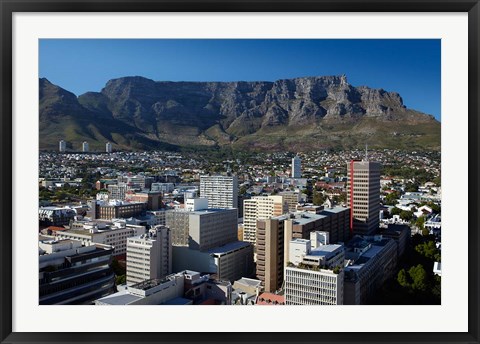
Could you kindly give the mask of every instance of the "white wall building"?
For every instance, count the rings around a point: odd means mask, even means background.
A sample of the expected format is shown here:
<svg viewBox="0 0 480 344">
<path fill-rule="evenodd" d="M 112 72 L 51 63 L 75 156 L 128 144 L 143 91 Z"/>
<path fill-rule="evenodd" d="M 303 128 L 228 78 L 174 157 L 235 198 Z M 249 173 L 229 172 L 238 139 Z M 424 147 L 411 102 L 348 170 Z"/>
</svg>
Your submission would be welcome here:
<svg viewBox="0 0 480 344">
<path fill-rule="evenodd" d="M 212 176 L 200 176 L 200 197 L 208 199 L 209 208 L 221 208 L 225 209 L 234 208 L 238 208 L 238 180 L 237 176 L 229 176 L 216 175 Z"/>
<path fill-rule="evenodd" d="M 125 254 L 127 246 L 127 238 L 134 236 L 138 236 L 147 232 L 145 226 L 131 225 L 125 223 L 125 221 L 119 221 L 112 223 L 101 221 L 79 221 L 73 223 L 71 229 L 65 231 L 57 232 L 56 235 L 59 239 L 71 239 L 81 241 L 83 245 L 87 246 L 96 243 L 114 246 L 113 256 Z"/>
<path fill-rule="evenodd" d="M 139 236 L 128 238 L 127 245 L 127 269 L 126 273 L 127 279 L 127 284 L 133 284 L 152 279 L 160 279 L 172 273 L 172 247 L 170 229 L 164 226 L 157 226 L 145 234 Z"/>
<path fill-rule="evenodd" d="M 285 267 L 285 305 L 343 305 L 343 270 L 336 274 L 331 270 L 320 269 L 316 270 L 293 267 Z"/>
<path fill-rule="evenodd" d="M 299 156 L 298 155 L 293 158 L 292 157 L 291 176 L 293 178 L 301 178 L 301 160 Z"/>
<path fill-rule="evenodd" d="M 106 143 L 106 148 L 105 148 L 107 153 L 111 153 L 112 151 L 112 144 L 109 142 Z"/>
<path fill-rule="evenodd" d="M 88 152 L 89 150 L 89 146 L 88 142 L 84 141 L 82 144 L 82 152 Z"/>
<path fill-rule="evenodd" d="M 66 141 L 62 140 L 60 140 L 59 143 L 59 152 L 65 152 L 66 150 Z"/>
</svg>

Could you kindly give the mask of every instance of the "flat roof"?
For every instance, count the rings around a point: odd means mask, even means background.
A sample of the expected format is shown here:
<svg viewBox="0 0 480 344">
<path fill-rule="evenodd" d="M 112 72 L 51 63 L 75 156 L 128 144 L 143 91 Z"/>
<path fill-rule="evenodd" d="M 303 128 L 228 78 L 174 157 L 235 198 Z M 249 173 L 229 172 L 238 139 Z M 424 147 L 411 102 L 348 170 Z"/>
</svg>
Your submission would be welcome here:
<svg viewBox="0 0 480 344">
<path fill-rule="evenodd" d="M 188 305 L 192 303 L 193 302 L 192 300 L 181 297 L 176 297 L 174 298 L 169 300 L 163 303 L 163 305 Z"/>
<path fill-rule="evenodd" d="M 212 254 L 220 254 L 225 253 L 249 246 L 252 245 L 248 242 L 240 241 L 236 241 L 217 247 L 213 248 L 207 251 L 207 253 Z"/>
<path fill-rule="evenodd" d="M 98 301 L 111 305 L 127 305 L 132 303 L 138 300 L 142 299 L 142 297 L 133 295 L 128 292 L 127 290 L 124 290 L 104 297 L 98 300 Z"/>
</svg>

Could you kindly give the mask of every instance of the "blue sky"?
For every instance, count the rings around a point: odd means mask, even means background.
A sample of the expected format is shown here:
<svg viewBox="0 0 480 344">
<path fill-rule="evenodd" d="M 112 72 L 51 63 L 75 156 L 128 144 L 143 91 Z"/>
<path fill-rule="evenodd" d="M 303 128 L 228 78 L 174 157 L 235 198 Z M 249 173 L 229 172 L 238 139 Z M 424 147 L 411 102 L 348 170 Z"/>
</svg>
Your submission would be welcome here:
<svg viewBox="0 0 480 344">
<path fill-rule="evenodd" d="M 363 85 L 400 93 L 407 107 L 431 114 L 440 120 L 441 40 L 385 40 L 293 39 L 160 39 L 156 40 L 130 39 L 41 39 L 39 46 L 39 67 L 40 77 L 45 77 L 53 83 L 78 95 L 91 91 L 100 91 L 109 79 L 127 76 L 142 76 L 158 81 L 271 81 L 284 78 L 346 74 L 349 83 L 355 86 Z"/>
</svg>

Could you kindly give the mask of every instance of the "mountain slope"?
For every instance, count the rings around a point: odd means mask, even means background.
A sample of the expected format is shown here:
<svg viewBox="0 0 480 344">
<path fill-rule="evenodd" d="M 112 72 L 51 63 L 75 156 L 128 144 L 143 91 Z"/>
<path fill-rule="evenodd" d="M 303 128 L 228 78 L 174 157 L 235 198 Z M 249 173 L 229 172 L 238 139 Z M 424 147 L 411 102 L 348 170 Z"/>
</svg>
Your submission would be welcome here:
<svg viewBox="0 0 480 344">
<path fill-rule="evenodd" d="M 86 140 L 94 146 L 104 146 L 104 141 L 112 141 L 117 149 L 174 149 L 178 146 L 193 146 L 197 145 L 216 146 L 232 145 L 238 148 L 282 150 L 302 150 L 320 148 L 349 148 L 362 146 L 367 142 L 371 147 L 388 148 L 440 149 L 440 123 L 431 116 L 406 108 L 399 94 L 363 86 L 355 87 L 349 84 L 345 76 L 327 76 L 289 79 L 272 82 L 157 82 L 141 77 L 127 77 L 110 80 L 100 92 L 89 92 L 77 97 L 44 79 L 40 79 L 40 148 L 45 149 L 55 149 L 60 139 L 74 142 Z"/>
</svg>

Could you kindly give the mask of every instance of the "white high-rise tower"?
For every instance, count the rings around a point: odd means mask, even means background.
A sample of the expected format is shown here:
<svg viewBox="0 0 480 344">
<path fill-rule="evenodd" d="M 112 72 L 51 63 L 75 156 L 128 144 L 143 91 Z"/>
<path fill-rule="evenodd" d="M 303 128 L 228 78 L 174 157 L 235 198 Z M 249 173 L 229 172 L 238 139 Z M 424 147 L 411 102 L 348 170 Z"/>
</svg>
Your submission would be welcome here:
<svg viewBox="0 0 480 344">
<path fill-rule="evenodd" d="M 297 155 L 293 158 L 292 159 L 291 174 L 292 178 L 301 178 L 301 160 L 299 156 Z"/>
</svg>

